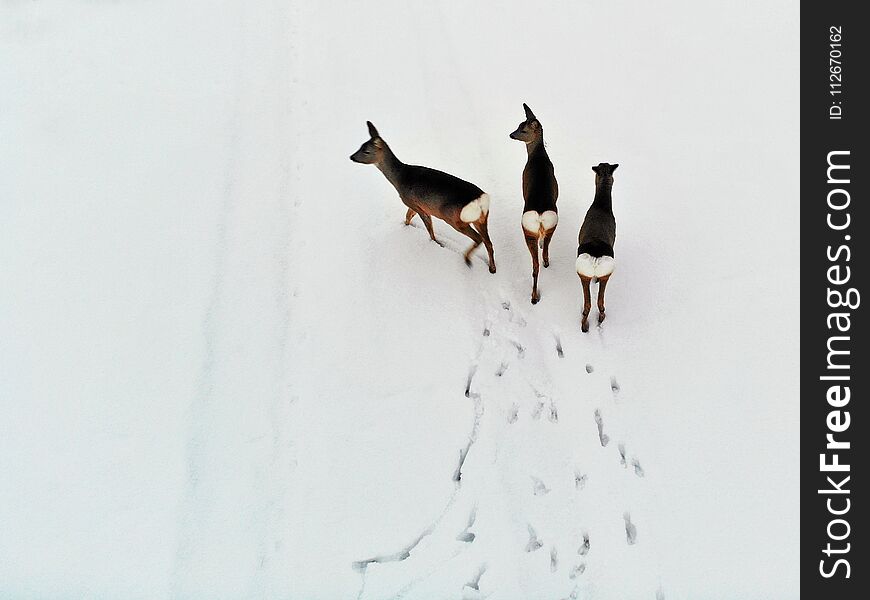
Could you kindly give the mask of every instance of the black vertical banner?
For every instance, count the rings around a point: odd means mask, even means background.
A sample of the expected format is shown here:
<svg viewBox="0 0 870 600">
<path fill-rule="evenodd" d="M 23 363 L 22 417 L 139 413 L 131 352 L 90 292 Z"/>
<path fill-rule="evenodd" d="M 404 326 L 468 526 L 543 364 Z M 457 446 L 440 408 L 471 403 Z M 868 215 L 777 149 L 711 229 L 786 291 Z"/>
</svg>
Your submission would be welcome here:
<svg viewBox="0 0 870 600">
<path fill-rule="evenodd" d="M 866 236 L 870 235 L 870 212 L 867 208 L 870 155 L 866 112 L 870 109 L 866 80 L 870 67 L 870 25 L 858 15 L 863 4 L 814 1 L 801 3 L 801 486 L 801 588 L 805 597 L 844 600 L 869 597 L 870 569 L 866 549 L 870 536 L 866 530 L 868 494 L 860 492 L 870 485 L 866 463 L 870 416 L 864 405 L 868 400 L 870 369 L 865 297 L 868 263 Z"/>
</svg>

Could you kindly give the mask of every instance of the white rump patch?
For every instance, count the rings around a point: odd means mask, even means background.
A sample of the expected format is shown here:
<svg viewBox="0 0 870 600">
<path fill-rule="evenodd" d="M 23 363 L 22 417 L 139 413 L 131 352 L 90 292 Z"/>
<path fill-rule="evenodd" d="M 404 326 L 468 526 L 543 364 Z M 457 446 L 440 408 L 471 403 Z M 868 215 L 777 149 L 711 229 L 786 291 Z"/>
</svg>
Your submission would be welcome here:
<svg viewBox="0 0 870 600">
<path fill-rule="evenodd" d="M 541 224 L 545 230 L 549 230 L 557 226 L 558 220 L 558 214 L 554 211 L 546 211 L 541 214 Z"/>
<path fill-rule="evenodd" d="M 522 225 L 524 229 L 530 233 L 538 234 L 540 227 L 540 216 L 538 212 L 534 211 L 527 211 L 522 216 Z"/>
<path fill-rule="evenodd" d="M 476 222 L 483 216 L 487 215 L 489 211 L 490 201 L 488 194 L 484 193 L 482 195 L 468 204 L 461 210 L 460 215 L 461 222 L 469 223 Z"/>
<path fill-rule="evenodd" d="M 593 257 L 589 253 L 584 253 L 579 255 L 576 261 L 576 268 L 578 275 L 592 278 L 596 277 L 598 278 L 610 275 L 614 271 L 615 265 L 614 258 L 609 256 Z"/>
<path fill-rule="evenodd" d="M 545 211 L 541 214 L 536 211 L 526 211 L 522 217 L 522 226 L 527 232 L 541 236 L 547 231 L 553 229 L 558 224 L 558 214 L 554 211 Z"/>
</svg>

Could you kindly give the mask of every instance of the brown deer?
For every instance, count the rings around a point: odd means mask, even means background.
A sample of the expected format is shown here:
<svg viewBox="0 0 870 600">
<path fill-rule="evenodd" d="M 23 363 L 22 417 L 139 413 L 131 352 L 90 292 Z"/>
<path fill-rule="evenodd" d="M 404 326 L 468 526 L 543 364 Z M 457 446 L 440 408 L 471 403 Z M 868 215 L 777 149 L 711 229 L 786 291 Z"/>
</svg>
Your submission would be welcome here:
<svg viewBox="0 0 870 600">
<path fill-rule="evenodd" d="M 595 173 L 595 183 L 596 189 L 593 202 L 586 214 L 578 236 L 578 257 L 575 265 L 582 284 L 584 299 L 581 326 L 583 333 L 588 331 L 588 317 L 591 307 L 590 283 L 597 280 L 599 284 L 597 302 L 599 313 L 599 324 L 605 319 L 605 303 L 604 299 L 606 286 L 615 267 L 613 247 L 616 237 L 616 222 L 612 210 L 612 199 L 613 173 L 619 164 L 600 163 L 592 168 Z"/>
<path fill-rule="evenodd" d="M 523 193 L 525 204 L 521 222 L 527 246 L 531 255 L 533 271 L 533 282 L 531 303 L 536 304 L 540 299 L 537 285 L 539 270 L 538 245 L 543 249 L 543 264 L 546 269 L 549 265 L 549 244 L 558 223 L 558 212 L 556 204 L 558 196 L 558 186 L 554 173 L 553 165 L 546 152 L 541 124 L 528 106 L 524 103 L 526 118 L 510 136 L 513 139 L 525 142 L 528 155 L 527 163 L 523 171 Z"/>
<path fill-rule="evenodd" d="M 489 196 L 475 185 L 443 172 L 426 167 L 404 164 L 394 154 L 371 122 L 367 122 L 370 138 L 350 158 L 353 162 L 376 165 L 398 192 L 401 200 L 408 208 L 405 219 L 405 225 L 409 225 L 415 214 L 419 215 L 425 226 L 432 241 L 440 244 L 435 237 L 431 216 L 439 218 L 472 240 L 473 244 L 464 254 L 465 263 L 470 267 L 472 253 L 482 243 L 486 246 L 489 260 L 489 271 L 495 274 L 496 268 L 492 243 L 488 234 L 487 223 L 490 205 Z"/>
</svg>

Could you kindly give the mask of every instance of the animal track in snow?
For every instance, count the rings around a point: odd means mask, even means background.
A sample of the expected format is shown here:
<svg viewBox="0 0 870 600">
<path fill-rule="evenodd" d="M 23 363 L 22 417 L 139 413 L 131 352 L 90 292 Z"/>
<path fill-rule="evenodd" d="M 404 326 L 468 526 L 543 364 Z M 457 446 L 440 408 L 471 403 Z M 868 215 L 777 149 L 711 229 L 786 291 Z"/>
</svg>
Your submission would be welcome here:
<svg viewBox="0 0 870 600">
<path fill-rule="evenodd" d="M 639 477 L 644 477 L 645 473 L 637 458 L 633 457 L 631 463 L 634 469 L 635 474 Z"/>
<path fill-rule="evenodd" d="M 590 548 L 590 539 L 588 533 L 584 531 L 582 542 L 580 546 L 577 551 L 579 555 L 584 556 L 589 552 Z"/>
<path fill-rule="evenodd" d="M 538 538 L 536 533 L 533 527 L 529 524 L 527 525 L 529 536 L 529 540 L 525 549 L 527 553 L 533 552 L 541 548 L 543 544 Z"/>
<path fill-rule="evenodd" d="M 505 362 L 501 362 L 495 374 L 497 377 L 501 377 L 505 372 L 507 369 L 509 365 L 509 363 Z"/>
<path fill-rule="evenodd" d="M 627 467 L 626 456 L 625 443 L 618 443 L 618 449 L 620 456 L 620 463 L 624 468 Z"/>
<path fill-rule="evenodd" d="M 553 398 L 535 389 L 535 394 L 538 400 L 532 412 L 532 415 L 535 420 L 539 420 L 544 411 L 545 406 L 548 406 L 548 411 L 547 416 L 550 421 L 554 423 L 558 423 L 558 411 L 555 402 Z"/>
<path fill-rule="evenodd" d="M 512 345 L 516 348 L 518 358 L 522 359 L 525 355 L 525 347 L 517 341 L 515 340 L 511 340 Z"/>
<path fill-rule="evenodd" d="M 482 334 L 485 338 L 486 337 L 490 336 L 491 332 L 491 322 L 487 320 L 484 325 L 484 328 Z"/>
<path fill-rule="evenodd" d="M 476 507 L 474 507 L 471 512 L 466 526 L 464 530 L 459 534 L 457 535 L 456 540 L 468 543 L 470 543 L 474 541 L 476 537 L 474 533 L 470 532 L 469 530 L 474 524 L 476 520 Z"/>
<path fill-rule="evenodd" d="M 629 545 L 633 545 L 636 543 L 637 533 L 635 525 L 631 521 L 630 514 L 626 511 L 623 516 L 625 523 L 626 538 Z"/>
<path fill-rule="evenodd" d="M 603 430 L 603 419 L 600 410 L 596 409 L 594 413 L 595 421 L 597 425 L 599 437 L 600 442 L 602 447 L 606 447 L 609 442 L 609 436 L 606 435 Z"/>
<path fill-rule="evenodd" d="M 620 390 L 620 387 L 615 377 L 613 375 L 610 379 L 610 381 L 611 389 L 614 394 L 618 394 Z"/>
<path fill-rule="evenodd" d="M 555 546 L 552 546 L 550 553 L 550 571 L 554 573 L 558 570 L 558 561 L 557 550 Z"/>
<path fill-rule="evenodd" d="M 663 591 L 661 587 L 659 587 L 656 592 L 656 600 L 665 600 L 665 597 Z"/>
<path fill-rule="evenodd" d="M 376 563 L 400 562 L 409 558 L 411 553 L 424 538 L 431 534 L 434 528 L 434 523 L 423 532 L 413 541 L 406 547 L 393 554 L 376 556 L 368 559 L 353 562 L 352 567 L 356 570 L 365 573 L 369 564 Z"/>
<path fill-rule="evenodd" d="M 479 592 L 479 584 L 481 579 L 487 568 L 486 563 L 480 566 L 477 575 L 467 583 L 466 583 L 464 587 Z"/>
<path fill-rule="evenodd" d="M 541 479 L 533 476 L 529 476 L 532 480 L 533 484 L 533 492 L 535 496 L 539 496 L 544 495 L 550 492 L 550 490 Z"/>
<path fill-rule="evenodd" d="M 588 373 L 592 373 L 594 370 L 594 368 L 592 364 L 587 363 L 585 367 L 586 372 Z"/>
<path fill-rule="evenodd" d="M 556 423 L 558 422 L 558 412 L 555 403 L 551 397 L 549 407 L 548 418 L 551 422 Z"/>
<path fill-rule="evenodd" d="M 470 390 L 472 382 L 477 370 L 477 365 L 473 364 L 470 368 L 467 376 L 467 380 L 464 395 L 465 393 L 465 397 L 471 397 Z"/>
<path fill-rule="evenodd" d="M 475 534 L 467 531 L 463 531 L 457 536 L 456 540 L 459 541 L 469 543 L 473 542 L 476 537 Z"/>
<path fill-rule="evenodd" d="M 413 550 L 427 537 L 432 535 L 456 499 L 461 487 L 461 469 L 468 454 L 477 439 L 484 410 L 479 394 L 473 394 L 474 406 L 474 418 L 466 447 L 460 451 L 459 463 L 454 474 L 455 490 L 448 499 L 440 515 L 433 521 L 407 546 L 395 553 L 379 555 L 352 563 L 352 568 L 362 574 L 362 583 L 357 597 L 361 598 L 365 588 L 367 568 L 372 563 L 379 563 L 400 562 L 409 558 Z M 476 517 L 476 508 L 472 511 L 466 531 L 471 527 Z"/>
<path fill-rule="evenodd" d="M 479 394 L 472 394 L 474 405 L 474 419 L 466 447 L 460 450 L 459 462 L 453 477 L 453 480 L 457 487 L 461 484 L 462 468 L 470 450 L 476 441 L 479 432 L 481 420 L 484 412 L 483 404 L 480 398 Z"/>
<path fill-rule="evenodd" d="M 566 597 L 560 600 L 576 600 L 579 596 L 579 588 L 575 586 L 569 596 Z"/>
<path fill-rule="evenodd" d="M 560 358 L 564 358 L 564 353 L 560 338 L 558 335 L 553 336 L 555 337 L 556 347 L 555 345 L 557 356 Z"/>
<path fill-rule="evenodd" d="M 575 471 L 574 477 L 575 489 L 581 490 L 585 487 L 588 478 L 586 474 L 582 474 L 578 471 Z"/>
<path fill-rule="evenodd" d="M 509 321 L 516 324 L 520 327 L 525 327 L 527 324 L 526 320 L 520 315 L 512 311 L 510 301 L 502 301 L 502 308 L 509 313 Z"/>
<path fill-rule="evenodd" d="M 510 424 L 516 423 L 518 419 L 519 409 L 519 404 L 514 403 L 509 414 L 508 421 L 509 425 Z"/>
<path fill-rule="evenodd" d="M 463 466 L 465 460 L 467 456 L 467 453 L 470 448 L 470 443 L 469 446 L 461 450 L 460 448 L 458 465 L 454 473 L 453 477 L 453 481 L 458 484 L 461 480 L 461 470 Z"/>
<path fill-rule="evenodd" d="M 569 574 L 569 579 L 576 579 L 580 575 L 584 573 L 586 569 L 586 565 L 583 561 L 572 568 Z"/>
</svg>

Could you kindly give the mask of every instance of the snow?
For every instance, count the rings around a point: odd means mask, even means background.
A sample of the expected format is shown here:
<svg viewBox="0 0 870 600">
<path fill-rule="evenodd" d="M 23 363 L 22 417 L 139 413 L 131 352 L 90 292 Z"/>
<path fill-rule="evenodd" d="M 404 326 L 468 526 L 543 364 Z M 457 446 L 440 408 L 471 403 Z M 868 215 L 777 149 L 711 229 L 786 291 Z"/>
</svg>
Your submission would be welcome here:
<svg viewBox="0 0 870 600">
<path fill-rule="evenodd" d="M 0 12 L 0 458 L 0 596 L 19 598 L 596 598 L 795 598 L 798 582 L 798 19 L 793 3 L 769 0 L 754 6 L 751 20 L 729 2 L 556 2 L 531 8 L 523 3 L 396 2 L 229 2 L 214 3 L 6 2 Z M 399 158 L 469 179 L 488 193 L 498 273 L 488 274 L 482 247 L 468 270 L 460 257 L 470 241 L 436 220 L 440 247 L 429 240 L 418 219 L 403 227 L 404 207 L 379 170 L 346 159 L 367 137 L 365 121 L 371 119 Z M 521 232 L 521 174 L 527 153 L 507 138 L 527 101 L 542 123 L 560 187 L 559 222 L 540 281 L 541 303 L 530 305 L 531 265 Z M 607 287 L 607 321 L 585 335 L 578 330 L 582 294 L 575 270 L 577 230 L 594 193 L 592 164 L 619 161 L 613 192 L 620 266 Z"/>
</svg>

